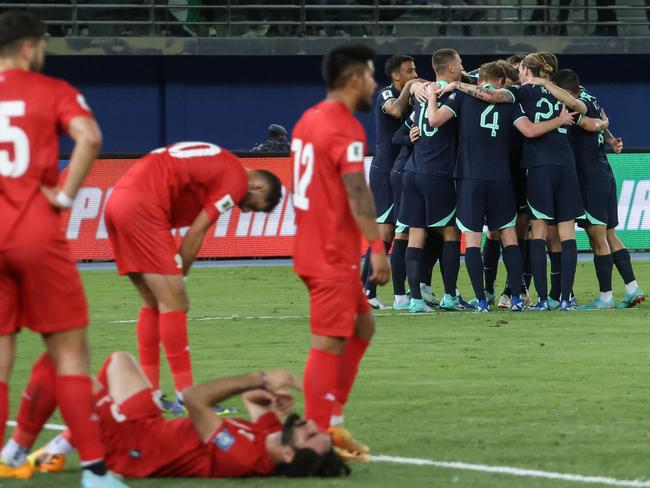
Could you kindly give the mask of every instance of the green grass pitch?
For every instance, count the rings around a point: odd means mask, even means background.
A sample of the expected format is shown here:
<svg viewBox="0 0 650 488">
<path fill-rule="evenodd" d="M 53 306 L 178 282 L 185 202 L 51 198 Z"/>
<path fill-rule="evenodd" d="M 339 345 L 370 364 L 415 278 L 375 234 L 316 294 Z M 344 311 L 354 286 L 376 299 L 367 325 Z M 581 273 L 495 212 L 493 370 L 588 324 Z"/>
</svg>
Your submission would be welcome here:
<svg viewBox="0 0 650 488">
<path fill-rule="evenodd" d="M 346 423 L 356 436 L 370 445 L 374 454 L 506 466 L 625 479 L 650 478 L 650 435 L 648 354 L 650 305 L 645 304 L 631 310 L 564 313 L 434 313 L 423 317 L 383 310 L 377 318 L 377 335 L 364 361 L 346 413 Z M 193 270 L 188 284 L 191 303 L 189 328 L 195 380 L 265 368 L 286 367 L 300 374 L 308 349 L 308 298 L 306 290 L 288 267 Z M 271 486 L 422 487 L 566 487 L 580 483 L 421 466 L 380 463 L 354 463 L 352 477 L 344 480 L 128 480 L 133 487 Z M 113 271 L 85 271 L 83 275 L 92 312 L 91 341 L 94 372 L 109 352 L 116 350 L 136 351 L 135 324 L 115 322 L 136 318 L 139 306 L 135 290 Z M 12 417 L 16 412 L 21 387 L 27 378 L 31 364 L 42 348 L 40 338 L 26 331 L 19 336 L 18 355 L 11 384 Z M 2 487 L 49 486 L 56 487 L 79 486 L 78 460 L 71 459 L 65 475 L 36 475 L 30 482 L 2 481 Z M 575 289 L 581 302 L 590 301 L 598 290 L 591 261 L 580 261 Z M 639 284 L 650 288 L 650 261 L 634 263 Z M 472 295 L 465 269 L 461 265 L 460 286 L 468 298 Z M 614 288 L 617 299 L 622 298 L 623 284 L 614 270 Z M 163 368 L 163 389 L 172 392 L 168 371 Z M 391 300 L 390 284 L 379 291 L 386 304 Z M 436 267 L 434 290 L 440 292 L 440 278 Z M 38 445 L 54 434 L 46 431 Z M 58 414 L 51 421 L 61 423 Z"/>
</svg>

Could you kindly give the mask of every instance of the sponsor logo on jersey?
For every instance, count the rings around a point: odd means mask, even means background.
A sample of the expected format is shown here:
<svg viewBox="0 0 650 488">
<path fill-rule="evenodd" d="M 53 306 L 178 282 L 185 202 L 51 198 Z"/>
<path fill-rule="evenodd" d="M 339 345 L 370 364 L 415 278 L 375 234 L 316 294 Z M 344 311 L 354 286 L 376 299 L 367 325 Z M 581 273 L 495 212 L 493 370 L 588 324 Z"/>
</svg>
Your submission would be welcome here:
<svg viewBox="0 0 650 488">
<path fill-rule="evenodd" d="M 350 144 L 347 149 L 347 159 L 349 163 L 354 163 L 363 162 L 364 158 L 363 143 L 359 141 L 355 141 Z"/>
<path fill-rule="evenodd" d="M 394 97 L 391 90 L 389 89 L 385 89 L 387 90 L 382 91 L 382 96 L 385 101 L 390 99 Z"/>
<path fill-rule="evenodd" d="M 235 204 L 230 194 L 228 194 L 219 200 L 214 204 L 218 211 L 222 214 L 232 209 L 235 205 Z"/>
<path fill-rule="evenodd" d="M 229 432 L 227 428 L 223 428 L 216 436 L 214 439 L 214 443 L 223 451 L 225 452 L 229 451 L 235 442 L 235 437 Z"/>
</svg>

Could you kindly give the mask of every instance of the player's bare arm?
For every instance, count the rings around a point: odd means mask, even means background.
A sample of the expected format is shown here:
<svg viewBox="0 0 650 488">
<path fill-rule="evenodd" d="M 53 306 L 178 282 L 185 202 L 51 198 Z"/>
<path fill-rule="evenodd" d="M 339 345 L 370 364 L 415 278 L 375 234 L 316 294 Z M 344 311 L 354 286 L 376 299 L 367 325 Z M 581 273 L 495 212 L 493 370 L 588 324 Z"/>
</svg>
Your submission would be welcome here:
<svg viewBox="0 0 650 488">
<path fill-rule="evenodd" d="M 372 195 L 365 181 L 363 173 L 347 173 L 342 175 L 343 182 L 347 193 L 350 207 L 358 227 L 371 245 L 372 250 L 371 261 L 373 273 L 370 279 L 382 285 L 388 281 L 390 274 L 390 269 L 379 233 L 379 230 L 375 220 L 376 211 Z M 375 248 L 373 247 L 374 243 L 379 243 Z"/>
<path fill-rule="evenodd" d="M 605 142 L 611 146 L 614 153 L 619 154 L 623 151 L 623 142 L 621 137 L 617 138 L 607 129 L 605 132 Z"/>
<path fill-rule="evenodd" d="M 587 110 L 585 103 L 571 95 L 568 91 L 561 88 L 548 79 L 534 77 L 527 83 L 542 86 L 547 90 L 558 100 L 564 104 L 573 111 L 576 111 L 582 114 L 586 114 Z"/>
<path fill-rule="evenodd" d="M 515 126 L 526 138 L 535 138 L 547 133 L 560 127 L 572 125 L 574 124 L 574 117 L 578 112 L 569 112 L 564 106 L 561 112 L 555 119 L 534 123 L 526 117 L 522 117 L 516 121 Z"/>
<path fill-rule="evenodd" d="M 599 118 L 595 118 L 584 116 L 582 116 L 578 124 L 579 127 L 589 132 L 600 132 L 607 129 L 609 125 L 608 120 L 603 120 Z"/>
<path fill-rule="evenodd" d="M 514 98 L 511 92 L 505 89 L 493 89 L 461 82 L 452 82 L 445 86 L 438 95 L 457 90 L 488 103 L 514 103 Z"/>
<path fill-rule="evenodd" d="M 263 389 L 258 389 L 245 392 L 242 396 L 243 403 L 252 421 L 256 422 L 260 417 L 269 412 L 273 412 L 282 422 L 293 411 L 294 397 L 292 393 L 288 390 L 280 391 L 275 394 Z"/>
<path fill-rule="evenodd" d="M 202 210 L 192 224 L 189 229 L 186 235 L 183 239 L 181 243 L 179 252 L 182 259 L 183 271 L 183 275 L 187 275 L 199 251 L 205 236 L 212 223 L 205 210 Z"/>
<path fill-rule="evenodd" d="M 42 187 L 43 192 L 50 203 L 55 207 L 61 209 L 70 207 L 101 148 L 102 140 L 102 134 L 94 118 L 84 116 L 73 117 L 69 124 L 68 131 L 69 135 L 75 142 L 70 162 L 68 175 L 62 189 Z"/>
<path fill-rule="evenodd" d="M 411 94 L 410 91 L 411 86 L 417 81 L 415 80 L 408 80 L 405 84 L 398 98 L 389 100 L 385 103 L 383 109 L 385 113 L 390 115 L 395 118 L 400 119 L 407 113 L 409 106 L 409 102 Z"/>
<path fill-rule="evenodd" d="M 446 109 L 440 110 L 438 106 L 437 95 L 435 91 L 431 88 L 429 88 L 428 109 L 428 121 L 429 125 L 433 128 L 437 128 L 443 125 L 454 117 L 454 113 Z"/>
<path fill-rule="evenodd" d="M 418 140 L 420 136 L 420 132 L 419 127 L 414 125 L 410 130 L 409 133 L 409 137 L 411 142 L 414 143 Z"/>
</svg>

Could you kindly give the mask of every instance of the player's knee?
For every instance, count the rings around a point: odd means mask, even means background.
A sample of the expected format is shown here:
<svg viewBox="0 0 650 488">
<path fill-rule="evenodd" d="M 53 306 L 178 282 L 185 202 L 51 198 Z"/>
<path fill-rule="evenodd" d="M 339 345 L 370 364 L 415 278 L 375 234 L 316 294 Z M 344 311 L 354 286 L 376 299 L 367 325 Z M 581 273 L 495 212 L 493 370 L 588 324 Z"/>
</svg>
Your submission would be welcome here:
<svg viewBox="0 0 650 488">
<path fill-rule="evenodd" d="M 376 326 L 374 317 L 371 313 L 363 315 L 357 317 L 357 322 L 355 328 L 355 335 L 367 341 L 371 340 L 375 333 Z"/>
<path fill-rule="evenodd" d="M 108 365 L 108 375 L 111 376 L 114 374 L 120 375 L 130 370 L 134 370 L 138 368 L 136 360 L 130 353 L 122 351 L 117 351 L 112 353 L 107 361 Z"/>
</svg>

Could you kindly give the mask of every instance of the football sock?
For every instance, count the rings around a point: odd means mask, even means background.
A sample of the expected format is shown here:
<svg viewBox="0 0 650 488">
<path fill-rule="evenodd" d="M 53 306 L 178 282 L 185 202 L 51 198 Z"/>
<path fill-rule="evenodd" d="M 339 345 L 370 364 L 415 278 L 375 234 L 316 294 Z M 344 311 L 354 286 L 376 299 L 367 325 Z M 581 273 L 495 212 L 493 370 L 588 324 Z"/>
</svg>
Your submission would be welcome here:
<svg viewBox="0 0 650 488">
<path fill-rule="evenodd" d="M 4 434 L 8 417 L 9 412 L 8 393 L 8 385 L 5 381 L 0 381 L 0 442 L 3 442 L 4 438 Z"/>
<path fill-rule="evenodd" d="M 192 386 L 193 382 L 188 337 L 186 313 L 181 311 L 172 311 L 159 314 L 160 337 L 165 349 L 173 379 L 174 387 L 176 391 L 181 391 L 188 387 Z"/>
<path fill-rule="evenodd" d="M 490 293 L 494 294 L 494 285 L 496 280 L 501 249 L 501 244 L 499 240 L 486 239 L 483 250 L 483 258 L 485 281 L 485 290 Z"/>
<path fill-rule="evenodd" d="M 575 238 L 562 241 L 561 264 L 561 298 L 564 300 L 568 300 L 573 296 L 572 294 L 576 271 L 577 263 L 577 246 Z"/>
<path fill-rule="evenodd" d="M 629 251 L 624 248 L 613 253 L 612 256 L 614 264 L 623 280 L 626 285 L 635 282 L 634 284 L 636 285 L 636 281 L 635 275 L 632 266 Z M 627 293 L 632 293 L 636 288 L 636 286 L 631 290 L 626 290 Z"/>
<path fill-rule="evenodd" d="M 12 436 L 2 449 L 0 456 L 0 462 L 8 466 L 17 467 L 23 465 L 26 461 L 27 456 L 29 453 L 29 448 L 20 445 Z"/>
<path fill-rule="evenodd" d="M 361 282 L 365 284 L 366 281 L 368 276 L 368 271 L 370 264 L 371 249 L 369 248 L 368 248 L 365 254 L 362 269 L 361 278 Z"/>
<path fill-rule="evenodd" d="M 530 256 L 530 247 L 531 239 L 526 239 L 524 240 L 519 240 L 519 246 L 521 250 L 522 255 L 523 279 L 527 289 L 529 289 L 533 276 L 531 267 Z"/>
<path fill-rule="evenodd" d="M 377 284 L 369 279 L 372 274 L 372 265 L 369 263 L 367 276 L 364 284 L 366 291 L 366 295 L 369 300 L 376 297 Z M 387 254 L 389 253 L 391 246 L 390 242 L 383 241 L 384 247 Z"/>
<path fill-rule="evenodd" d="M 104 452 L 99 429 L 94 410 L 91 380 L 89 376 L 79 375 L 58 375 L 56 379 L 56 398 L 62 417 L 72 433 L 73 443 L 77 449 L 83 466 L 95 471 L 91 466 L 98 464 L 103 464 Z M 101 467 L 94 467 L 101 471 Z M 104 465 L 104 473 L 106 469 Z"/>
<path fill-rule="evenodd" d="M 74 447 L 64 435 L 57 435 L 46 444 L 45 448 L 45 452 L 50 455 L 54 455 L 59 454 L 67 455 L 71 453 L 74 449 Z"/>
<path fill-rule="evenodd" d="M 520 295 L 522 291 L 521 289 L 522 283 L 522 259 L 520 247 L 516 245 L 508 245 L 503 250 L 503 259 L 507 270 L 509 283 L 512 283 L 511 289 L 512 295 Z"/>
<path fill-rule="evenodd" d="M 347 339 L 343 353 L 339 360 L 336 391 L 335 395 L 336 399 L 341 405 L 345 405 L 348 399 L 351 390 L 359 370 L 359 365 L 369 345 L 369 341 L 356 336 L 353 336 Z"/>
<path fill-rule="evenodd" d="M 410 289 L 411 297 L 414 299 L 420 299 L 422 298 L 419 285 L 420 281 L 423 251 L 419 248 L 415 247 L 407 247 L 405 255 L 406 257 L 406 267 L 407 277 Z"/>
<path fill-rule="evenodd" d="M 549 296 L 558 302 L 560 299 L 560 294 L 562 290 L 561 284 L 562 284 L 561 276 L 562 266 L 562 252 L 549 252 L 550 263 L 551 267 L 550 279 L 551 285 Z"/>
<path fill-rule="evenodd" d="M 465 253 L 465 263 L 475 295 L 478 300 L 486 300 L 485 290 L 483 284 L 483 261 L 481 255 L 480 247 L 467 247 Z"/>
<path fill-rule="evenodd" d="M 313 420 L 321 430 L 328 430 L 334 402 L 341 356 L 317 349 L 311 347 L 305 367 L 303 378 L 303 390 L 305 405 L 305 418 Z"/>
<path fill-rule="evenodd" d="M 443 246 L 442 259 L 444 267 L 444 273 L 443 277 L 445 293 L 455 296 L 457 280 L 460 266 L 460 241 L 446 241 Z"/>
<path fill-rule="evenodd" d="M 43 426 L 53 413 L 56 407 L 56 367 L 47 354 L 42 354 L 35 363 L 31 371 L 29 381 L 21 397 L 17 421 L 18 426 L 12 435 L 12 439 L 21 446 L 30 449 L 33 445 Z"/>
<path fill-rule="evenodd" d="M 405 257 L 408 244 L 408 240 L 396 239 L 393 244 L 393 248 L 390 256 L 390 260 L 392 277 L 393 289 L 396 296 L 401 295 L 405 295 L 406 267 Z"/>
<path fill-rule="evenodd" d="M 428 233 L 423 250 L 423 256 L 422 275 L 420 278 L 420 282 L 431 287 L 432 279 L 432 272 L 436 262 L 441 258 L 442 243 L 442 239 L 440 235 L 436 233 Z"/>
<path fill-rule="evenodd" d="M 139 362 L 141 368 L 153 386 L 155 390 L 159 390 L 160 364 L 160 360 L 159 356 L 160 350 L 159 314 L 157 309 L 143 306 L 140 311 L 137 322 L 137 335 Z"/>
<path fill-rule="evenodd" d="M 631 281 L 633 282 L 628 283 L 625 285 L 626 289 L 626 294 L 630 294 L 634 292 L 638 287 L 636 280 Z"/>
<path fill-rule="evenodd" d="M 612 292 L 612 279 L 613 261 L 611 253 L 606 255 L 594 255 L 594 264 L 599 285 L 599 292 Z"/>
<path fill-rule="evenodd" d="M 546 244 L 544 239 L 532 239 L 530 242 L 530 256 L 531 266 L 535 287 L 540 300 L 547 300 L 548 296 L 547 287 L 547 271 Z"/>
</svg>

